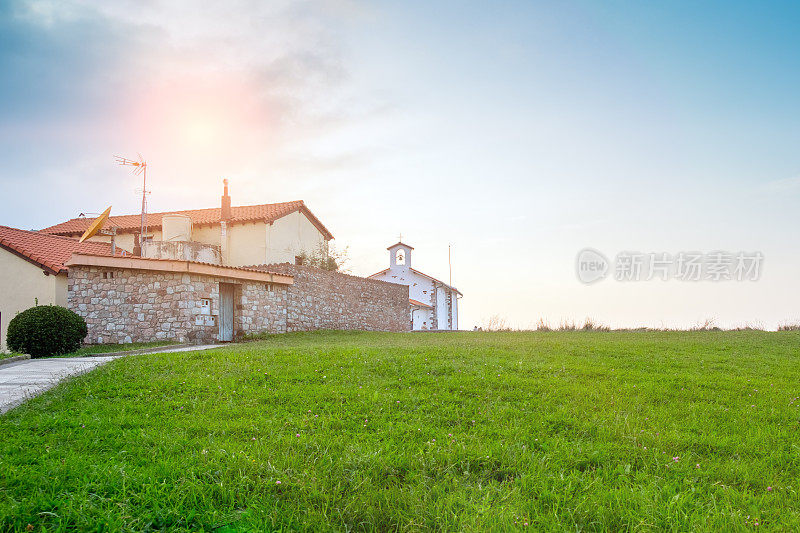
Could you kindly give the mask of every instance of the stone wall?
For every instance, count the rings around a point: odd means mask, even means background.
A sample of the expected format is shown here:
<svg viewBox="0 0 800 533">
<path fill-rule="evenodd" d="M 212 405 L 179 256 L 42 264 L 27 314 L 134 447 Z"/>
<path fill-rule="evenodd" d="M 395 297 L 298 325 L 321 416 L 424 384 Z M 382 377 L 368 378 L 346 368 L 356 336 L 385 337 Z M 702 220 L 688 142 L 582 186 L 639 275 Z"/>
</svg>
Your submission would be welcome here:
<svg viewBox="0 0 800 533">
<path fill-rule="evenodd" d="M 324 329 L 390 331 L 411 331 L 409 295 L 408 286 L 323 270 L 315 267 L 282 263 L 256 267 L 268 271 L 292 275 L 295 283 L 287 288 L 287 308 L 286 331 L 303 331 Z"/>
<path fill-rule="evenodd" d="M 122 343 L 173 340 L 179 342 L 211 342 L 219 339 L 219 283 L 230 282 L 235 285 L 234 335 L 266 331 L 279 333 L 286 331 L 286 287 L 260 282 L 239 282 L 205 275 L 110 268 L 73 266 L 69 268 L 67 292 L 68 307 L 86 319 L 89 331 L 85 343 Z M 206 315 L 203 299 L 211 301 Z"/>
<path fill-rule="evenodd" d="M 294 276 L 294 284 L 289 286 L 260 282 L 238 281 L 207 275 L 102 267 L 74 266 L 69 268 L 67 291 L 68 307 L 86 319 L 89 332 L 85 343 L 122 343 L 173 340 L 177 342 L 211 342 L 219 340 L 219 283 L 231 283 L 234 287 L 234 337 L 261 332 L 277 333 L 323 329 L 410 331 L 410 313 L 407 286 L 326 271 L 312 267 L 284 263 L 258 268 Z M 204 307 L 204 299 L 210 304 Z"/>
</svg>

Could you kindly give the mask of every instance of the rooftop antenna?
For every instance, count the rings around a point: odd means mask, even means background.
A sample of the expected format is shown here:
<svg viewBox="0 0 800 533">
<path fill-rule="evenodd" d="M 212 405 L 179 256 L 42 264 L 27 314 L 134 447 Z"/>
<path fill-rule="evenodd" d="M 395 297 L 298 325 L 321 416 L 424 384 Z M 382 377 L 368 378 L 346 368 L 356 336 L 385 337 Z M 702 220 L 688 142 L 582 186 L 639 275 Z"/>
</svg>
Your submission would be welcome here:
<svg viewBox="0 0 800 533">
<path fill-rule="evenodd" d="M 141 219 L 141 240 L 143 241 L 145 238 L 147 228 L 146 219 L 146 195 L 150 192 L 146 190 L 146 174 L 147 164 L 144 160 L 141 154 L 137 153 L 138 157 L 138 160 L 134 160 L 119 156 L 114 156 L 119 165 L 135 167 L 132 170 L 134 175 L 139 175 L 140 173 L 143 177 L 142 198 Z"/>
</svg>

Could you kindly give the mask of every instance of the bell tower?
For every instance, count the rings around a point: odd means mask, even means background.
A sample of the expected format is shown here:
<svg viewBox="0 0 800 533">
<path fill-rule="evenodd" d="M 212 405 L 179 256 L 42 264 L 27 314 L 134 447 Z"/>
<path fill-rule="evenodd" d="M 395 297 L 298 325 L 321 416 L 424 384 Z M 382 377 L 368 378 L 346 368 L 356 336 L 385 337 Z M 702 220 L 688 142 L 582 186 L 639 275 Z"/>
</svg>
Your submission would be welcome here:
<svg viewBox="0 0 800 533">
<path fill-rule="evenodd" d="M 401 242 L 399 242 L 387 248 L 390 255 L 390 268 L 401 267 L 411 267 L 411 252 L 414 248 Z"/>
</svg>

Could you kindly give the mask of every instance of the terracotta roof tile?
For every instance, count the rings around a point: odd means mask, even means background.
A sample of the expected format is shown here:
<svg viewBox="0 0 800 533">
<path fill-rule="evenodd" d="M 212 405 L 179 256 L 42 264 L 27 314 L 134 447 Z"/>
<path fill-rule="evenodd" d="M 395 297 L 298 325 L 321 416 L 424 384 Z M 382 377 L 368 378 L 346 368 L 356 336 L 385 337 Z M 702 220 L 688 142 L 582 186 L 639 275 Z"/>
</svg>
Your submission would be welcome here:
<svg viewBox="0 0 800 533">
<path fill-rule="evenodd" d="M 209 266 L 217 269 L 259 273 L 264 274 L 271 274 L 290 277 L 291 279 L 292 275 L 267 269 L 248 266 L 232 266 L 200 261 L 193 261 L 181 259 L 153 258 L 141 257 L 128 254 L 123 256 L 134 260 L 138 263 L 145 263 L 184 264 Z M 77 255 L 71 256 L 71 262 L 65 261 L 69 264 L 79 264 L 84 265 L 80 261 L 90 257 L 110 257 L 110 254 L 99 254 L 82 251 L 77 251 Z M 129 267 L 116 264 L 113 267 L 136 269 L 133 267 Z M 118 263 L 117 259 L 112 261 Z"/>
<path fill-rule="evenodd" d="M 258 221 L 271 222 L 297 211 L 303 212 L 316 227 L 330 240 L 333 236 L 305 205 L 303 200 L 279 203 L 232 207 L 230 223 L 240 223 Z M 207 225 L 220 223 L 221 208 L 161 212 L 146 214 L 148 229 L 160 229 L 163 216 L 169 214 L 180 214 L 190 216 L 194 225 Z M 40 230 L 47 234 L 68 235 L 73 236 L 82 234 L 92 222 L 92 218 L 75 218 L 65 222 Z M 115 228 L 120 232 L 132 232 L 141 228 L 141 214 L 130 215 L 110 216 L 103 228 Z"/>
<path fill-rule="evenodd" d="M 410 304 L 413 306 L 423 307 L 432 309 L 432 306 L 419 301 L 414 299 L 409 299 Z"/>
<path fill-rule="evenodd" d="M 9 251 L 53 273 L 59 273 L 68 270 L 63 264 L 69 260 L 73 253 L 83 253 L 97 255 L 111 256 L 111 247 L 110 243 L 90 242 L 79 243 L 76 239 L 30 231 L 0 225 L 0 247 Z M 118 250 L 117 255 L 122 256 L 125 252 Z"/>
</svg>

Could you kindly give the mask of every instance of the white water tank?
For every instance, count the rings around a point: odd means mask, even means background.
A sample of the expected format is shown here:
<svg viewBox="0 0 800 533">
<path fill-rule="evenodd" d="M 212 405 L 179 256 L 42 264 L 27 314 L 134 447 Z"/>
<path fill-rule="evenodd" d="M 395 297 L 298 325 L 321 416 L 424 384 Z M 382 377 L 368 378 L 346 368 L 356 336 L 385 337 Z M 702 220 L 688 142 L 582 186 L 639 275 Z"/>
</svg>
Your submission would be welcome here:
<svg viewBox="0 0 800 533">
<path fill-rule="evenodd" d="M 189 216 L 181 214 L 166 214 L 162 216 L 162 241 L 167 242 L 186 242 L 191 240 L 192 228 L 192 221 Z"/>
</svg>

